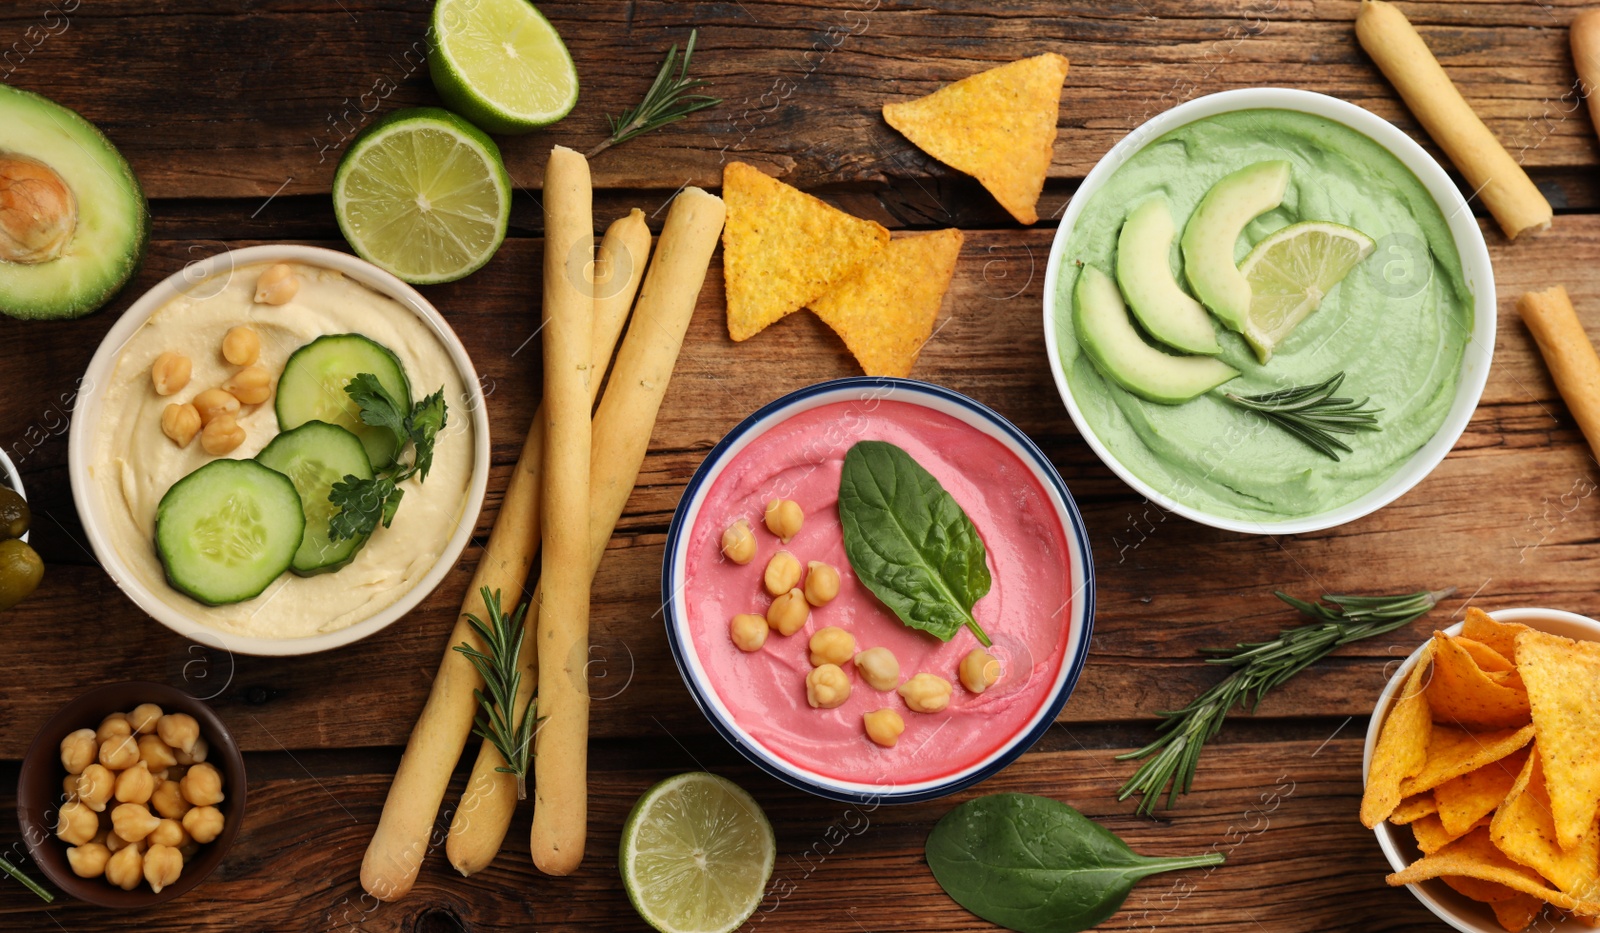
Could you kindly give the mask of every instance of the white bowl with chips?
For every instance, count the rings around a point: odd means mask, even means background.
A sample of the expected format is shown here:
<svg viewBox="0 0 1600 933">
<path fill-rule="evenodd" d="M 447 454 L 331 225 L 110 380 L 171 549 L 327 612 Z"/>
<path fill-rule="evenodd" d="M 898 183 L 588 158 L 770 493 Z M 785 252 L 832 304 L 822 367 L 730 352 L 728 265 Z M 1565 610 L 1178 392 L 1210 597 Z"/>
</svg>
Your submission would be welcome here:
<svg viewBox="0 0 1600 933">
<path fill-rule="evenodd" d="M 1406 886 L 1411 893 L 1438 918 L 1462 933 L 1505 933 L 1488 904 L 1469 899 L 1439 880 L 1434 879 Z M 1488 612 L 1489 616 L 1499 622 L 1518 623 L 1537 630 L 1575 640 L 1600 642 L 1600 621 L 1567 611 L 1538 608 L 1514 608 Z M 1426 640 L 1402 663 L 1381 692 L 1369 723 L 1362 760 L 1362 778 L 1365 785 L 1380 730 L 1404 684 L 1420 660 Z M 1400 871 L 1423 856 L 1407 826 L 1396 825 L 1385 820 L 1373 830 L 1378 842 L 1393 871 Z M 1528 930 L 1548 931 L 1587 930 L 1591 928 L 1569 918 L 1542 916 Z M 1442 630 L 1449 635 L 1459 635 L 1465 623 L 1459 622 Z"/>
</svg>

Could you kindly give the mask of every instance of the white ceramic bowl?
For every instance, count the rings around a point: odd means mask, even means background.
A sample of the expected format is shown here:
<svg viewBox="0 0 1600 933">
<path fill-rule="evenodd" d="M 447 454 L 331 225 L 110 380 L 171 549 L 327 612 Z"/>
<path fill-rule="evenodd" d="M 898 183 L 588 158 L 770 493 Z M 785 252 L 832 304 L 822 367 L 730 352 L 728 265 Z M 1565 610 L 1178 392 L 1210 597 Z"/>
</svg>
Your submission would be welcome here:
<svg viewBox="0 0 1600 933">
<path fill-rule="evenodd" d="M 1440 919 L 1462 933 L 1504 933 L 1488 906 L 1463 896 L 1438 879 L 1407 886 L 1413 895 Z M 1536 608 L 1511 608 L 1488 613 L 1498 621 L 1519 623 L 1538 630 L 1580 641 L 1600 641 L 1600 621 L 1566 611 Z M 1362 765 L 1362 777 L 1365 784 L 1378 735 L 1399 691 L 1419 660 L 1425 641 L 1400 666 L 1381 693 L 1372 715 L 1366 737 Z M 1380 848 L 1394 871 L 1400 871 L 1422 856 L 1408 828 L 1384 821 L 1374 829 Z M 1590 929 L 1574 920 L 1564 919 L 1559 922 L 1541 921 L 1532 928 L 1542 932 Z M 1449 635 L 1459 634 L 1464 623 L 1457 623 L 1444 630 Z"/>
<path fill-rule="evenodd" d="M 1449 175 L 1423 148 L 1395 126 L 1357 105 L 1314 92 L 1281 88 L 1254 88 L 1221 92 L 1185 102 L 1148 120 L 1113 147 L 1086 177 L 1066 210 L 1053 243 L 1044 284 L 1044 328 L 1048 359 L 1059 393 L 1080 434 L 1100 459 L 1132 488 L 1163 509 L 1218 529 L 1257 534 L 1291 534 L 1319 530 L 1347 523 L 1375 511 L 1412 489 L 1447 455 L 1467 425 L 1482 394 L 1492 359 L 1496 321 L 1496 295 L 1488 251 L 1478 224 Z M 1056 330 L 1057 299 L 1066 244 L 1082 211 L 1106 180 L 1143 147 L 1180 126 L 1223 113 L 1254 109 L 1279 109 L 1309 113 L 1348 126 L 1383 146 L 1417 177 L 1442 210 L 1460 256 L 1465 281 L 1475 298 L 1473 331 L 1464 352 L 1455 399 L 1438 432 L 1384 482 L 1353 502 L 1315 515 L 1271 521 L 1221 516 L 1184 504 L 1133 474 L 1101 441 L 1087 421 L 1065 377 Z"/>
<path fill-rule="evenodd" d="M 287 244 L 257 246 L 223 252 L 189 265 L 158 283 L 130 306 L 109 331 L 88 365 L 72 418 L 69 445 L 69 472 L 76 509 L 97 559 L 126 595 L 150 616 L 189 640 L 238 653 L 254 655 L 303 655 L 348 645 L 383 629 L 417 606 L 443 580 L 470 539 L 484 497 L 490 465 L 488 420 L 478 377 L 465 348 L 441 314 L 417 291 L 393 275 L 355 256 L 323 248 Z M 191 616 L 150 592 L 128 568 L 106 532 L 102 498 L 88 473 L 101 412 L 104 386 L 108 385 L 123 347 L 149 317 L 173 299 L 234 268 L 268 262 L 293 262 L 330 268 L 400 303 L 431 327 L 453 362 L 471 399 L 449 413 L 458 418 L 464 408 L 474 427 L 474 462 L 462 519 L 431 570 L 399 600 L 362 621 L 335 632 L 296 638 L 263 638 L 224 633 L 199 621 L 199 603 Z"/>
<path fill-rule="evenodd" d="M 26 493 L 24 489 L 20 473 L 4 451 L 0 449 L 0 485 L 8 486 L 19 495 L 26 499 Z M 21 538 L 25 543 L 28 539 L 28 534 L 24 534 Z"/>
</svg>

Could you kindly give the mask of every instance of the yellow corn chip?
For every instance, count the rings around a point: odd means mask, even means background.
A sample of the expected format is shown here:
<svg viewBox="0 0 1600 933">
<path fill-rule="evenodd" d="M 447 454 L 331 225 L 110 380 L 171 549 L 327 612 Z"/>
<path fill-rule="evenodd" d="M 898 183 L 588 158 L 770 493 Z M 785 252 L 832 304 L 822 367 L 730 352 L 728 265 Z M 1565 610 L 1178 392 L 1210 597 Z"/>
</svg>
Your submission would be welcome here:
<svg viewBox="0 0 1600 933">
<path fill-rule="evenodd" d="M 1530 722 L 1528 699 L 1525 692 L 1491 680 L 1459 642 L 1441 632 L 1434 633 L 1433 671 L 1427 690 L 1431 714 L 1436 722 L 1455 724 L 1467 729 L 1480 730 L 1520 727 Z"/>
<path fill-rule="evenodd" d="M 1461 635 L 1451 636 L 1453 641 L 1469 655 L 1485 673 L 1514 671 L 1514 666 L 1510 660 L 1494 649 L 1483 643 Z"/>
<path fill-rule="evenodd" d="M 1388 817 L 1389 822 L 1399 825 L 1407 824 L 1421 818 L 1438 812 L 1438 806 L 1435 796 L 1431 791 L 1423 794 L 1408 798 L 1402 801 Z"/>
<path fill-rule="evenodd" d="M 1487 646 L 1506 659 L 1514 661 L 1515 638 L 1520 632 L 1527 631 L 1528 627 L 1518 623 L 1498 622 L 1483 611 L 1474 607 L 1466 611 L 1461 637 L 1467 638 Z"/>
<path fill-rule="evenodd" d="M 1574 641 L 1530 629 L 1515 636 L 1515 660 L 1532 704 L 1532 717 L 1558 843 L 1563 850 L 1571 850 L 1591 828 L 1600 805 L 1600 687 L 1600 643 Z"/>
<path fill-rule="evenodd" d="M 887 122 L 930 156 L 977 179 L 1014 218 L 1026 225 L 1038 221 L 1036 206 L 1053 157 L 1062 87 L 1068 68 L 1067 59 L 1053 52 L 1010 63 L 964 78 L 919 99 L 883 105 L 883 114 Z"/>
<path fill-rule="evenodd" d="M 744 163 L 734 162 L 725 166 L 722 195 L 728 207 L 723 237 L 728 330 L 733 341 L 744 341 L 783 317 L 812 302 L 880 252 L 890 240 L 888 230 L 874 222 L 855 218 Z"/>
<path fill-rule="evenodd" d="M 1564 909 L 1590 914 L 1600 912 L 1600 901 L 1583 900 L 1553 888 L 1536 872 L 1511 860 L 1493 845 L 1488 828 L 1481 827 L 1413 863 L 1404 870 L 1388 875 L 1387 882 L 1392 886 L 1401 886 L 1447 875 L 1453 875 L 1496 882 Z"/>
<path fill-rule="evenodd" d="M 1402 782 L 1400 789 L 1402 797 L 1434 789 L 1445 782 L 1499 760 L 1528 744 L 1534 737 L 1534 728 L 1531 724 L 1520 729 L 1507 729 L 1474 733 L 1449 725 L 1435 723 L 1432 729 L 1424 766 L 1418 773 Z"/>
<path fill-rule="evenodd" d="M 1474 878 L 1450 875 L 1441 875 L 1440 880 L 1457 892 L 1471 899 L 1484 903 L 1496 903 L 1527 896 L 1496 882 L 1486 881 Z"/>
<path fill-rule="evenodd" d="M 808 306 L 838 334 L 868 376 L 908 376 L 923 345 L 928 341 L 953 274 L 963 237 L 959 230 L 949 229 L 929 234 L 892 239 L 885 251 Z"/>
<path fill-rule="evenodd" d="M 1538 898 L 1517 892 L 1512 899 L 1490 903 L 1491 908 L 1502 927 L 1510 933 L 1519 933 L 1527 928 L 1539 915 L 1545 906 Z"/>
<path fill-rule="evenodd" d="M 1579 898 L 1600 899 L 1600 829 L 1593 825 L 1571 850 L 1563 850 L 1558 843 L 1540 759 L 1537 754 L 1530 757 L 1504 802 L 1496 813 L 1490 827 L 1491 839 L 1499 849 L 1516 861 L 1536 870 L 1558 888 Z"/>
<path fill-rule="evenodd" d="M 1438 812 L 1445 829 L 1455 835 L 1463 834 L 1484 817 L 1492 813 L 1505 802 L 1529 757 L 1531 744 L 1496 761 L 1439 785 L 1433 792 L 1438 804 Z"/>
<path fill-rule="evenodd" d="M 1387 819 L 1404 797 L 1400 789 L 1402 782 L 1419 772 L 1425 766 L 1433 725 L 1423 684 L 1431 660 L 1432 642 L 1423 648 L 1417 663 L 1393 702 L 1383 723 L 1372 757 L 1360 807 L 1360 820 L 1369 830 Z"/>
<path fill-rule="evenodd" d="M 1452 834 L 1445 830 L 1437 815 L 1429 815 L 1413 821 L 1410 826 L 1419 849 L 1426 855 L 1437 851 L 1465 834 Z M 1469 831 L 1490 825 L 1490 819 L 1486 817 L 1467 830 Z"/>
</svg>

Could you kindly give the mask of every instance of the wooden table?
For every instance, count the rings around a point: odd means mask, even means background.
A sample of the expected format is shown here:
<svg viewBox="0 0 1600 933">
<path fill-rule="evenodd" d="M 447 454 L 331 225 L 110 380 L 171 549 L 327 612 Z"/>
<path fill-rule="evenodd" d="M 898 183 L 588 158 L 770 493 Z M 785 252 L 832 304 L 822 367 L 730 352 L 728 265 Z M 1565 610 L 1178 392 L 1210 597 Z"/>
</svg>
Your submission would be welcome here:
<svg viewBox="0 0 1600 933">
<path fill-rule="evenodd" d="M 720 266 L 713 266 L 638 483 L 594 586 L 593 825 L 584 869 L 563 880 L 537 875 L 528 860 L 526 811 L 491 869 L 463 880 L 435 853 L 409 898 L 383 906 L 362 895 L 356 870 L 539 395 L 538 354 L 514 354 L 535 329 L 540 270 L 540 165 L 552 142 L 588 147 L 648 83 L 666 46 L 701 27 L 696 69 L 726 103 L 596 159 L 597 224 L 640 205 L 659 229 L 662 205 L 684 183 L 716 187 L 724 160 L 739 158 L 894 229 L 958 226 L 969 233 L 941 328 L 914 373 L 976 397 L 1015 421 L 1049 452 L 1085 513 L 1099 576 L 1092 657 L 1069 705 L 1036 748 L 979 789 L 1042 792 L 1080 807 L 1150 854 L 1226 851 L 1224 868 L 1164 877 L 1141 887 L 1105 929 L 1325 931 L 1443 929 L 1406 891 L 1387 888 L 1376 842 L 1356 821 L 1361 745 L 1373 699 L 1400 657 L 1466 606 L 1552 606 L 1600 616 L 1594 465 L 1511 304 L 1522 291 L 1561 282 L 1600 330 L 1600 195 L 1595 134 L 1576 97 L 1566 29 L 1574 3 L 1450 1 L 1402 4 L 1469 100 L 1550 196 L 1559 213 L 1552 233 L 1512 247 L 1485 217 L 1501 307 L 1496 359 L 1480 408 L 1452 455 L 1418 488 L 1379 513 L 1335 530 L 1284 538 L 1221 533 L 1166 514 L 1134 494 L 1084 446 L 1054 392 L 1041 340 L 1041 286 L 1055 218 L 1100 155 L 1140 121 L 1190 97 L 1230 88 L 1281 84 L 1332 93 L 1389 118 L 1431 147 L 1352 37 L 1356 3 L 1345 0 L 1012 0 L 907 4 L 850 0 L 542 4 L 575 55 L 585 91 L 575 112 L 552 130 L 501 141 L 519 193 L 506 246 L 487 268 L 457 284 L 425 289 L 465 340 L 488 390 L 495 466 L 475 539 L 445 583 L 401 624 L 346 650 L 295 659 L 236 657 L 188 644 L 135 609 L 86 551 L 66 477 L 66 417 L 78 377 L 101 337 L 135 296 L 184 264 L 233 246 L 283 240 L 341 246 L 327 191 L 348 139 L 382 113 L 437 100 L 425 73 L 428 0 L 136 0 L 41 0 L 0 9 L 0 77 L 80 110 L 123 148 L 151 198 L 155 237 L 139 279 L 98 316 L 66 323 L 0 322 L 0 445 L 20 462 L 37 520 L 34 540 L 50 568 L 38 593 L 0 621 L 6 642 L 0 693 L 0 844 L 19 839 L 11 805 L 18 759 L 46 716 L 88 686 L 139 677 L 189 686 L 212 700 L 248 752 L 250 813 L 227 862 L 208 882 L 158 914 L 129 919 L 61 900 L 48 910 L 11 882 L 0 883 L 0 930 L 479 931 L 641 929 L 614 867 L 621 818 L 646 786 L 677 771 L 710 768 L 748 787 L 775 823 L 780 856 L 760 927 L 797 930 L 986 929 L 939 892 L 920 854 L 927 831 L 956 800 L 854 812 L 767 779 L 711 732 L 672 665 L 656 608 L 664 531 L 685 483 L 710 446 L 756 405 L 812 382 L 857 372 L 840 343 L 810 315 L 796 315 L 741 346 L 725 336 Z M 1410 630 L 1342 650 L 1230 723 L 1206 754 L 1192 795 L 1151 821 L 1114 796 L 1132 766 L 1113 757 L 1151 737 L 1150 711 L 1179 705 L 1218 676 L 1196 659 L 1197 648 L 1266 637 L 1295 620 L 1270 593 L 1395 592 L 1455 585 L 1461 595 Z M 1052 173 L 1035 228 L 1019 229 L 975 183 L 936 164 L 884 124 L 878 108 L 983 68 L 1048 49 L 1071 58 Z"/>
</svg>

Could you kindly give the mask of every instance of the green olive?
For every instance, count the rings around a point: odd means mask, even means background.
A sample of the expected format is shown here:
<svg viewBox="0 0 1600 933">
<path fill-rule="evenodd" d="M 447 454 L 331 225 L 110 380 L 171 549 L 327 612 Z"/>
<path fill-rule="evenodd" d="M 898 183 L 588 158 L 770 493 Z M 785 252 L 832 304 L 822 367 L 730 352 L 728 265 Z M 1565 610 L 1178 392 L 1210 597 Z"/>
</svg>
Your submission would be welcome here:
<svg viewBox="0 0 1600 933">
<path fill-rule="evenodd" d="M 10 609 L 31 594 L 40 582 L 44 572 L 44 565 L 40 557 L 27 543 L 14 539 L 0 540 L 0 611 Z"/>
<path fill-rule="evenodd" d="M 6 486 L 0 484 L 0 538 L 19 538 L 28 532 L 31 520 L 31 514 L 27 503 L 18 493 Z"/>
</svg>

